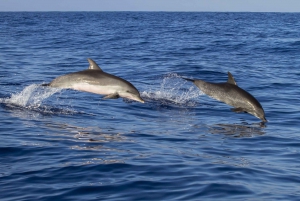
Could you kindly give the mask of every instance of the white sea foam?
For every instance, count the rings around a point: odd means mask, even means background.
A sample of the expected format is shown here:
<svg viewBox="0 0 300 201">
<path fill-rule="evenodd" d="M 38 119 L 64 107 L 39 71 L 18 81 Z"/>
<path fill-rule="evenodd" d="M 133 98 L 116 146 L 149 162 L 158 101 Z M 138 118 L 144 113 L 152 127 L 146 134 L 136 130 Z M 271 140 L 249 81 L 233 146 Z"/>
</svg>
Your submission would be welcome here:
<svg viewBox="0 0 300 201">
<path fill-rule="evenodd" d="M 204 94 L 195 86 L 191 83 L 188 83 L 179 76 L 177 74 L 173 73 L 168 75 L 164 77 L 160 85 L 160 88 L 156 89 L 150 89 L 141 93 L 142 98 L 150 100 L 158 101 L 162 104 L 173 104 L 187 106 L 195 106 L 197 103 L 196 98 Z"/>
</svg>

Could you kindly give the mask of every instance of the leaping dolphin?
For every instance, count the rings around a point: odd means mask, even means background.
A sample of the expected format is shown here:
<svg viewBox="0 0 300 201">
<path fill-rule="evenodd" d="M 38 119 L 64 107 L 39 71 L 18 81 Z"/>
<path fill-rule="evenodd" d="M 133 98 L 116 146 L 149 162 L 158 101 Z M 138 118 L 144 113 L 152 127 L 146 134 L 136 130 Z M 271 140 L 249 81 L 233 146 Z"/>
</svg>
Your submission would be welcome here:
<svg viewBox="0 0 300 201">
<path fill-rule="evenodd" d="M 202 92 L 211 97 L 217 100 L 225 103 L 235 108 L 230 109 L 235 112 L 244 112 L 249 113 L 262 120 L 263 122 L 267 122 L 264 111 L 261 105 L 251 94 L 237 86 L 237 84 L 234 79 L 234 78 L 230 72 L 228 72 L 228 81 L 224 83 L 211 83 L 200 80 L 196 80 L 185 78 L 184 79 L 193 82 Z"/>
<path fill-rule="evenodd" d="M 88 58 L 89 68 L 85 70 L 64 75 L 58 77 L 53 80 L 48 84 L 44 84 L 41 86 L 48 86 L 58 88 L 62 88 L 71 89 L 93 93 L 97 94 L 106 95 L 103 99 L 115 99 L 120 97 L 129 99 L 144 103 L 144 101 L 141 97 L 137 89 L 129 82 L 121 78 L 107 73 L 102 70 L 93 60 Z"/>
</svg>

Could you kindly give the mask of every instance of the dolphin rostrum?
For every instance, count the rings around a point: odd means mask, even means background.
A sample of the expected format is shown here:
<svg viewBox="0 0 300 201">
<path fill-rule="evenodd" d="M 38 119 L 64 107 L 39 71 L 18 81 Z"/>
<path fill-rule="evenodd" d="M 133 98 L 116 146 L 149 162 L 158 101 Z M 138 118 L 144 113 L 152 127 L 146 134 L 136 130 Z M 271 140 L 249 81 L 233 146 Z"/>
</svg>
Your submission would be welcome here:
<svg viewBox="0 0 300 201">
<path fill-rule="evenodd" d="M 264 122 L 267 122 L 264 111 L 261 105 L 251 94 L 237 86 L 237 84 L 234 79 L 231 73 L 228 71 L 228 81 L 224 83 L 212 83 L 206 82 L 202 80 L 196 80 L 185 78 L 183 78 L 194 83 L 202 92 L 211 97 L 217 100 L 225 103 L 229 105 L 235 107 L 230 110 L 236 112 L 244 112 L 249 113 L 260 119 Z"/>
<path fill-rule="evenodd" d="M 89 64 L 89 68 L 85 70 L 64 75 L 58 77 L 53 80 L 48 84 L 44 84 L 41 86 L 48 86 L 58 88 L 64 88 L 71 89 L 93 93 L 97 94 L 106 95 L 103 99 L 115 99 L 120 97 L 129 99 L 144 103 L 144 100 L 140 96 L 140 94 L 136 88 L 129 82 L 121 78 L 107 73 L 102 70 L 92 59 L 88 59 Z"/>
</svg>

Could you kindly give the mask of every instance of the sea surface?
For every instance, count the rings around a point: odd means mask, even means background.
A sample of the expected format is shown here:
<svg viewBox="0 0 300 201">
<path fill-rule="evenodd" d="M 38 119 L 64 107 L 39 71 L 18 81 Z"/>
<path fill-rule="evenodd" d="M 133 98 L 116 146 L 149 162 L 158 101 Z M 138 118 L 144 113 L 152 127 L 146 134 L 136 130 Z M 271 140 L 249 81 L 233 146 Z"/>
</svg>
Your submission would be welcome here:
<svg viewBox="0 0 300 201">
<path fill-rule="evenodd" d="M 0 17 L 0 201 L 104 200 L 117 201 L 156 200 L 300 200 L 300 19 L 300 13 L 264 13 L 124 12 L 1 12 Z M 79 91 L 40 87 L 58 76 L 88 68 L 87 58 L 92 58 L 106 72 L 126 79 L 138 89 L 146 103 L 117 99 L 104 100 L 103 96 Z M 249 114 L 232 112 L 229 106 L 206 96 L 196 86 L 180 77 L 199 79 L 211 82 L 227 82 L 227 71 L 232 73 L 238 85 L 253 95 L 263 106 L 268 122 L 264 124 L 257 118 Z"/>
</svg>

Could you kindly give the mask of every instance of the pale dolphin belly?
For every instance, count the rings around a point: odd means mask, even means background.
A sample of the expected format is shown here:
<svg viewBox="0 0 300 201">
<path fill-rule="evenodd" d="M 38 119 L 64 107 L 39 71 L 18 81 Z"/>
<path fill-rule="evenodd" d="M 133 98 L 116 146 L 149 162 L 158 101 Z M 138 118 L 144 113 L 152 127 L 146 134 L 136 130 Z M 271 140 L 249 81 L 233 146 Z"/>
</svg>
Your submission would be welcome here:
<svg viewBox="0 0 300 201">
<path fill-rule="evenodd" d="M 120 87 L 116 86 L 104 86 L 94 85 L 87 83 L 76 83 L 71 86 L 72 87 L 67 87 L 76 90 L 88 92 L 96 94 L 106 95 L 111 94 L 118 93 L 116 92 L 120 91 Z"/>
</svg>

